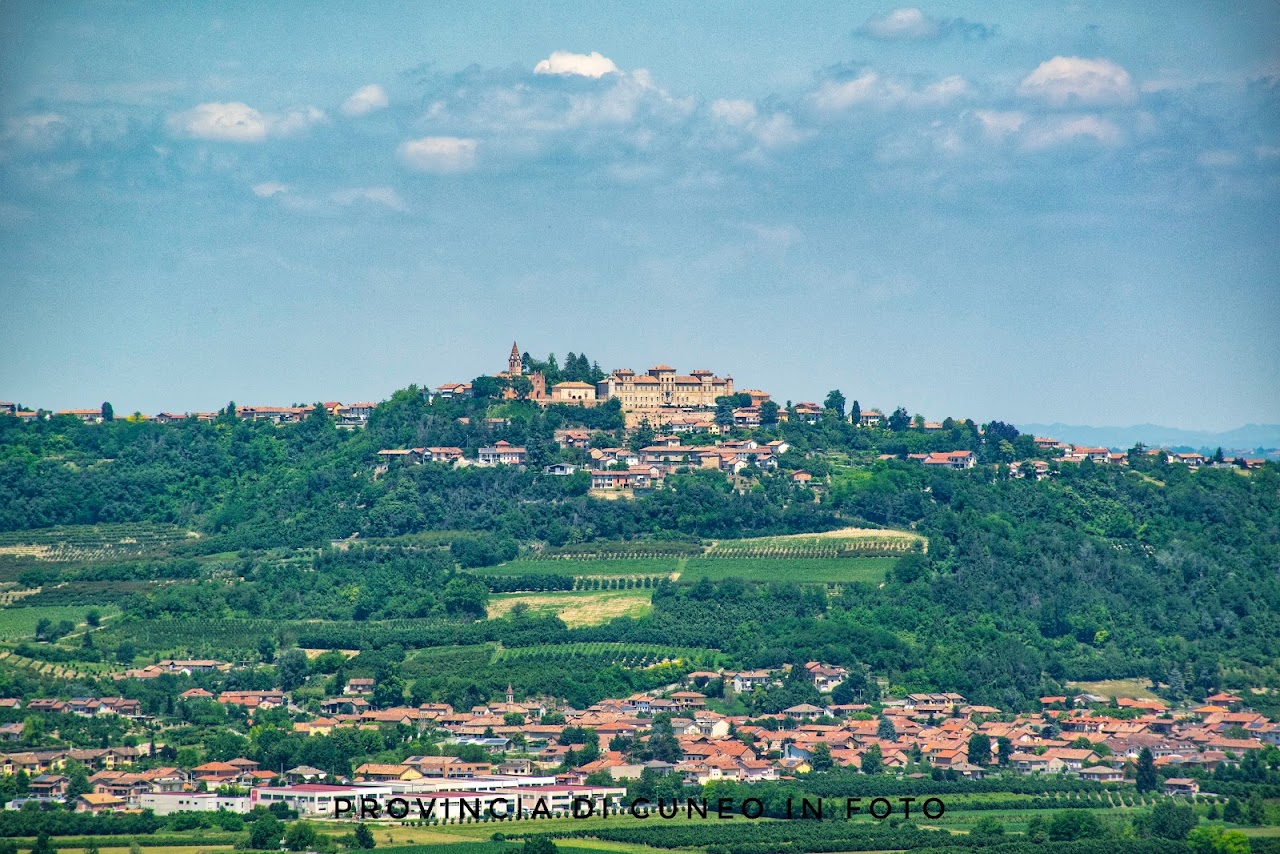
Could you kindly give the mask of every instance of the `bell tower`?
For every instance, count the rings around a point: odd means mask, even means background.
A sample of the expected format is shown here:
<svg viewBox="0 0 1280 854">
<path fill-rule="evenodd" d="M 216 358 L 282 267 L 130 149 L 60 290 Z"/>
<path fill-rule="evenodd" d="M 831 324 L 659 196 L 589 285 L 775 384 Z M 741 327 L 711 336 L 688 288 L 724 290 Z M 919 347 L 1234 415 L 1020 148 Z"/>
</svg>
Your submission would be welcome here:
<svg viewBox="0 0 1280 854">
<path fill-rule="evenodd" d="M 508 364 L 508 373 L 513 376 L 517 376 L 523 374 L 522 359 L 515 340 L 513 343 L 509 357 Z"/>
</svg>

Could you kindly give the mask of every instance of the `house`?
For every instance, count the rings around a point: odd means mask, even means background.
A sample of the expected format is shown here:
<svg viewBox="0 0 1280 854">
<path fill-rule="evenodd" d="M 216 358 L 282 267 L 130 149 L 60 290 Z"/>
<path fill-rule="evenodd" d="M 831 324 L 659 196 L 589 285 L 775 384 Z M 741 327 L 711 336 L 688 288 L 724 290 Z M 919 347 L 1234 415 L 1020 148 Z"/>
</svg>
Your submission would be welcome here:
<svg viewBox="0 0 1280 854">
<path fill-rule="evenodd" d="M 1122 783 L 1124 779 L 1123 771 L 1103 765 L 1096 765 L 1079 769 L 1078 775 L 1081 780 L 1102 783 Z"/>
<path fill-rule="evenodd" d="M 514 446 L 504 440 L 500 440 L 492 446 L 479 448 L 478 458 L 481 465 L 524 465 L 527 457 L 527 447 Z"/>
<path fill-rule="evenodd" d="M 829 667 L 817 662 L 808 662 L 805 666 L 811 682 L 818 691 L 826 693 L 831 691 L 846 679 L 848 672 L 844 667 Z"/>
<path fill-rule="evenodd" d="M 365 763 L 356 768 L 354 772 L 356 779 L 379 782 L 406 782 L 422 778 L 423 774 L 413 767 L 406 764 L 393 764 Z"/>
<path fill-rule="evenodd" d="M 795 471 L 790 477 L 791 482 L 799 486 L 808 486 L 813 479 L 813 476 L 809 473 L 805 471 Z"/>
<path fill-rule="evenodd" d="M 782 714 L 793 718 L 805 720 L 814 720 L 825 715 L 826 713 L 825 709 L 806 703 L 802 703 L 782 710 Z"/>
<path fill-rule="evenodd" d="M 456 398 L 464 398 L 472 396 L 472 387 L 471 383 L 447 383 L 436 387 L 436 395 L 441 398 L 446 400 Z"/>
<path fill-rule="evenodd" d="M 858 422 L 858 426 L 869 427 L 873 427 L 883 425 L 885 419 L 882 413 L 875 409 L 861 410 Z"/>
<path fill-rule="evenodd" d="M 422 453 L 423 458 L 427 461 L 434 462 L 453 463 L 463 458 L 463 452 L 461 448 L 457 447 L 428 447 L 423 449 L 419 449 Z"/>
<path fill-rule="evenodd" d="M 556 440 L 560 446 L 565 448 L 588 449 L 590 444 L 590 434 L 584 430 L 566 429 L 568 430 L 556 430 L 554 435 Z"/>
<path fill-rule="evenodd" d="M 327 775 L 323 770 L 310 766 L 302 765 L 292 768 L 285 772 L 285 777 L 287 784 L 292 785 L 303 783 L 310 783 L 322 781 Z"/>
<path fill-rule="evenodd" d="M 934 452 L 927 454 L 922 461 L 923 466 L 956 469 L 970 469 L 976 465 L 976 455 L 971 451 L 958 450 L 947 452 Z"/>
<path fill-rule="evenodd" d="M 595 386 L 584 382 L 576 381 L 567 381 L 553 385 L 550 392 L 550 404 L 567 404 L 587 407 L 594 406 L 597 401 L 597 390 Z"/>
<path fill-rule="evenodd" d="M 579 468 L 579 466 L 567 463 L 556 463 L 545 467 L 543 471 L 546 474 L 556 476 L 569 476 L 575 474 Z"/>
<path fill-rule="evenodd" d="M 76 799 L 75 812 L 88 812 L 92 813 L 109 812 L 125 808 L 127 804 L 124 799 L 108 794 L 91 793 L 81 795 Z"/>
<path fill-rule="evenodd" d="M 1200 789 L 1199 783 L 1195 779 L 1187 778 L 1168 778 L 1165 782 L 1164 790 L 1166 795 L 1173 796 L 1187 796 L 1194 797 L 1199 793 Z"/>
<path fill-rule="evenodd" d="M 100 423 L 104 420 L 100 409 L 68 409 L 56 411 L 55 415 L 67 415 L 78 419 L 85 423 Z"/>
<path fill-rule="evenodd" d="M 349 679 L 343 689 L 343 694 L 349 696 L 371 696 L 374 690 L 375 680 L 371 678 L 362 678 Z"/>
<path fill-rule="evenodd" d="M 507 759 L 498 766 L 497 773 L 501 775 L 520 776 L 529 776 L 533 774 L 534 768 L 533 763 L 527 759 Z"/>
<path fill-rule="evenodd" d="M 773 677 L 766 671 L 745 671 L 737 673 L 732 676 L 732 685 L 735 693 L 748 693 L 756 688 L 768 685 Z"/>
</svg>

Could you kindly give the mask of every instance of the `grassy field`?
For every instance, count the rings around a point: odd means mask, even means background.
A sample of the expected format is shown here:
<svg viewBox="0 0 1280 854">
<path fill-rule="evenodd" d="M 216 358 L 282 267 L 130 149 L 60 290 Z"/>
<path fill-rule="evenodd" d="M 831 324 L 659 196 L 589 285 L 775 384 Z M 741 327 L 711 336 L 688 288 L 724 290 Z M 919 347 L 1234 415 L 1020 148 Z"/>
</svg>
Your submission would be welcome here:
<svg viewBox="0 0 1280 854">
<path fill-rule="evenodd" d="M 884 580 L 887 572 L 897 561 L 893 558 L 846 557 L 842 558 L 697 558 L 688 560 L 679 575 L 680 581 L 694 581 L 704 577 L 716 582 L 731 577 L 760 582 L 838 583 L 859 582 L 877 584 Z"/>
<path fill-rule="evenodd" d="M 621 616 L 641 617 L 651 610 L 651 591 L 642 589 L 615 591 L 583 591 L 497 594 L 491 597 L 488 608 L 488 618 L 504 617 L 519 603 L 525 604 L 531 612 L 541 614 L 556 614 L 569 628 L 600 624 Z"/>
<path fill-rule="evenodd" d="M 1149 681 L 1145 679 L 1119 679 L 1090 682 L 1067 682 L 1066 685 L 1073 691 L 1084 693 L 1091 693 L 1103 697 L 1127 698 L 1144 700 L 1159 699 L 1157 695 L 1151 691 Z"/>
<path fill-rule="evenodd" d="M 12 640 L 33 638 L 38 621 L 43 618 L 48 618 L 55 624 L 62 620 L 69 620 L 78 626 L 84 622 L 86 614 L 92 610 L 97 610 L 105 618 L 119 614 L 119 609 L 114 606 L 69 605 L 65 606 L 0 607 L 0 640 Z"/>
</svg>

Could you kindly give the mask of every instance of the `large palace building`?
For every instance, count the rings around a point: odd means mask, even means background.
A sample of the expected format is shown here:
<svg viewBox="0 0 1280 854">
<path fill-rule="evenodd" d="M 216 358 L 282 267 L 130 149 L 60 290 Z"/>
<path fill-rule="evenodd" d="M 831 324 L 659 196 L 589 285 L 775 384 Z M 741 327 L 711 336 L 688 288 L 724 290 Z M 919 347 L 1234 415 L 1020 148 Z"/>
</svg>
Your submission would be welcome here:
<svg viewBox="0 0 1280 854">
<path fill-rule="evenodd" d="M 665 407 L 688 408 L 713 408 L 716 404 L 716 398 L 734 393 L 732 377 L 720 378 L 705 370 L 695 370 L 686 376 L 677 375 L 674 368 L 664 364 L 650 368 L 646 374 L 638 375 L 629 369 L 618 369 L 596 385 L 596 397 L 601 400 L 617 398 L 625 411 Z"/>
<path fill-rule="evenodd" d="M 540 372 L 525 372 L 521 353 L 516 342 L 512 343 L 506 371 L 495 374 L 497 378 L 509 381 L 523 377 L 529 381 L 527 399 L 542 405 L 571 404 L 590 407 L 611 399 L 617 399 L 626 415 L 628 426 L 646 419 L 655 424 L 667 423 L 684 411 L 714 409 L 718 397 L 735 394 L 733 377 L 720 378 L 707 370 L 694 370 L 688 375 L 678 375 L 672 366 L 660 364 L 639 375 L 629 369 L 618 369 L 594 385 L 578 381 L 565 381 L 548 388 L 545 375 Z M 448 384 L 437 389 L 443 394 L 469 393 L 469 384 Z M 503 399 L 516 399 L 520 394 L 509 386 L 503 390 Z"/>
</svg>

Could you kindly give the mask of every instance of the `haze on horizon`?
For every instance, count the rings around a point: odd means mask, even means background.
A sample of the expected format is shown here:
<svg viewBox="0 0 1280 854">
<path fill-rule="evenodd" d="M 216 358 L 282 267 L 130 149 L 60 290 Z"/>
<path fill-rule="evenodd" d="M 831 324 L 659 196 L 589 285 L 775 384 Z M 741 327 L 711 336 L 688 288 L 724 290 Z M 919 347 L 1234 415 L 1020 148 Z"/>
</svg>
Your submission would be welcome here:
<svg viewBox="0 0 1280 854">
<path fill-rule="evenodd" d="M 443 7 L 9 2 L 0 7 L 0 398 L 53 409 L 112 403 L 118 413 L 383 397 L 411 383 L 434 385 L 503 369 L 512 337 L 530 354 L 585 352 L 603 367 L 705 367 L 783 399 L 819 401 L 833 387 L 865 405 L 984 420 L 1107 425 L 1150 423 L 1211 431 L 1280 420 L 1280 7 L 1270 2 L 1232 4 L 1230 15 L 1191 2 L 1155 9 L 1141 3 L 868 5 L 704 4 Z"/>
</svg>

